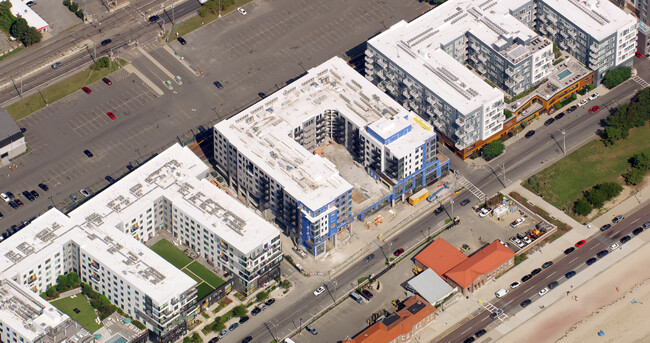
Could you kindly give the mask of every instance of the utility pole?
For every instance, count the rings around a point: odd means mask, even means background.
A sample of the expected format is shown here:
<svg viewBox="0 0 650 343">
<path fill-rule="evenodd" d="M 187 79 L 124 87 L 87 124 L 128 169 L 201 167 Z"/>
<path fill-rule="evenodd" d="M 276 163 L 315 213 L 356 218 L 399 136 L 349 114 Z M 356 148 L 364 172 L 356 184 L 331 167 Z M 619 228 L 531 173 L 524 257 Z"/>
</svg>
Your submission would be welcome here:
<svg viewBox="0 0 650 343">
<path fill-rule="evenodd" d="M 566 144 L 565 146 L 566 138 L 566 134 L 565 129 L 562 129 L 561 134 L 562 132 L 563 144 L 563 154 L 566 154 Z"/>
<path fill-rule="evenodd" d="M 174 4 L 172 1 L 172 22 L 173 26 L 175 24 L 174 15 Z"/>
<path fill-rule="evenodd" d="M 23 75 L 21 70 L 20 81 L 21 82 L 20 89 L 20 96 L 22 99 L 23 89 Z"/>
<path fill-rule="evenodd" d="M 219 5 L 218 14 L 218 18 L 221 18 L 221 0 L 219 0 Z"/>
</svg>

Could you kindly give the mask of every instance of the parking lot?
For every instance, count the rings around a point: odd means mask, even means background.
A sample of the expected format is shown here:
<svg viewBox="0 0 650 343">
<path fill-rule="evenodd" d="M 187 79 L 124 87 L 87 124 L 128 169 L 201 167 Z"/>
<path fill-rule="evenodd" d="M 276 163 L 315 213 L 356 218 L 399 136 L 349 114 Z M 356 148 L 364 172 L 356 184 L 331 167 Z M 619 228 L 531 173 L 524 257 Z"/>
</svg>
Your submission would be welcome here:
<svg viewBox="0 0 650 343">
<path fill-rule="evenodd" d="M 82 23 L 82 20 L 79 18 L 59 1 L 35 0 L 36 4 L 31 7 L 39 16 L 49 24 L 48 32 L 43 36 L 51 35 L 55 35 L 74 25 Z"/>
</svg>

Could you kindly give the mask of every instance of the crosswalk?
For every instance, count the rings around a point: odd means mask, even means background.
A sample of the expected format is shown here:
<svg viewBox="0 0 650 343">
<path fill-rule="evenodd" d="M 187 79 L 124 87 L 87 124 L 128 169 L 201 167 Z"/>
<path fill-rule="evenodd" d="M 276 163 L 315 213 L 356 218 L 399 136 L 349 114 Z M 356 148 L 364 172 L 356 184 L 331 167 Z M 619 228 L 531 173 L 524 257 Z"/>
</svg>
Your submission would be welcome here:
<svg viewBox="0 0 650 343">
<path fill-rule="evenodd" d="M 643 79 L 638 76 L 636 76 L 632 79 L 644 88 L 648 86 L 648 82 L 647 82 Z"/>
<path fill-rule="evenodd" d="M 457 184 L 462 186 L 464 187 L 468 190 L 475 196 L 476 196 L 479 201 L 483 201 L 485 198 L 485 194 L 477 187 L 468 180 L 463 177 L 464 176 L 458 175 L 456 180 Z"/>
</svg>

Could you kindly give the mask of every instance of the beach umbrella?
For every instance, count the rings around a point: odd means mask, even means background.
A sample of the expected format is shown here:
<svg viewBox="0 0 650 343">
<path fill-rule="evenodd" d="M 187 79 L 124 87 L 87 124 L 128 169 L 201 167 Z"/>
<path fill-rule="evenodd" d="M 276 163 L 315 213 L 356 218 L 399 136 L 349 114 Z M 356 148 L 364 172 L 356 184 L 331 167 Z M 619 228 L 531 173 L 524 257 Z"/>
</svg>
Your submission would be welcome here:
<svg viewBox="0 0 650 343">
<path fill-rule="evenodd" d="M 601 329 L 598 333 L 598 336 L 604 336 L 605 335 L 603 331 Z"/>
</svg>

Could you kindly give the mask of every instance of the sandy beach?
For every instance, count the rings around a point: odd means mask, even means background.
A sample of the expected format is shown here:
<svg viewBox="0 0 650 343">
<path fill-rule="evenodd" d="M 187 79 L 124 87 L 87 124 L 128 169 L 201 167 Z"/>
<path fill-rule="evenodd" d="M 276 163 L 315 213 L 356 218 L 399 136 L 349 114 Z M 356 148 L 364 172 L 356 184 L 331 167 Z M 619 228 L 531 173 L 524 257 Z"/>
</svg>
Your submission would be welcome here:
<svg viewBox="0 0 650 343">
<path fill-rule="evenodd" d="M 650 342 L 650 326 L 647 319 L 650 314 L 650 270 L 648 266 L 650 259 L 650 245 L 645 244 L 583 285 L 572 290 L 570 294 L 558 300 L 500 339 L 499 342 L 556 342 L 560 343 L 587 342 Z M 650 233 L 644 233 L 637 238 L 648 239 Z M 597 336 L 602 329 L 604 336 Z"/>
</svg>

